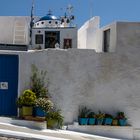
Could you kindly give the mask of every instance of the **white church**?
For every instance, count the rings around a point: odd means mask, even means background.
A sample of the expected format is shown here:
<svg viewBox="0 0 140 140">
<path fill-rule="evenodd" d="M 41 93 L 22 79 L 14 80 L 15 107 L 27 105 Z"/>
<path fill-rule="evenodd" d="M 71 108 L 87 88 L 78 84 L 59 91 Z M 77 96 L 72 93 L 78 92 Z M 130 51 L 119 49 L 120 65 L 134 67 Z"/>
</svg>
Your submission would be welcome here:
<svg viewBox="0 0 140 140">
<path fill-rule="evenodd" d="M 48 13 L 46 16 L 40 18 L 38 17 L 11 17 L 0 17 L 0 30 L 3 34 L 0 38 L 0 49 L 4 49 L 19 50 L 23 51 L 37 49 L 42 49 L 55 48 L 55 45 L 58 44 L 58 48 L 62 49 L 77 48 L 77 27 L 73 24 L 74 16 L 65 14 L 59 18 L 53 15 L 50 9 Z M 6 46 L 8 47 L 3 47 Z"/>
<path fill-rule="evenodd" d="M 100 17 L 94 17 L 90 19 L 79 29 L 73 24 L 74 16 L 65 14 L 59 18 L 53 15 L 50 10 L 47 15 L 43 17 L 36 17 L 31 27 L 31 17 L 1 16 L 0 19 L 0 116 L 15 116 L 18 114 L 15 100 L 22 92 L 29 87 L 31 72 L 31 65 L 34 64 L 41 70 L 47 70 L 47 74 L 50 82 L 49 89 L 52 99 L 62 111 L 66 124 L 72 124 L 77 121 L 78 109 L 80 105 L 84 105 L 92 109 L 96 112 L 101 111 L 113 114 L 118 111 L 124 111 L 128 119 L 127 121 L 130 126 L 120 127 L 109 127 L 109 126 L 84 129 L 77 126 L 70 126 L 69 129 L 74 130 L 88 131 L 94 134 L 132 140 L 133 139 L 140 139 L 140 72 L 140 22 L 121 22 L 123 21 L 114 22 L 104 27 L 100 27 Z M 3 84 L 7 86 L 2 87 Z"/>
</svg>

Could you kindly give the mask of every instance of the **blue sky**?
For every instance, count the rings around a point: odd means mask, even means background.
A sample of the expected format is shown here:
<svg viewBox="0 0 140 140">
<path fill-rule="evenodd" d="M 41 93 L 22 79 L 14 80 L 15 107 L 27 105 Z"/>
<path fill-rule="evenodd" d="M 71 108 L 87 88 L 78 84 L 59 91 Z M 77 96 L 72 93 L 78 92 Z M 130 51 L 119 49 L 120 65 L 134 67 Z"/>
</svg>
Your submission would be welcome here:
<svg viewBox="0 0 140 140">
<path fill-rule="evenodd" d="M 101 26 L 102 26 L 114 21 L 140 21 L 140 0 L 35 0 L 35 15 L 41 16 L 45 16 L 50 8 L 53 12 L 53 14 L 59 16 L 63 14 L 68 4 L 70 4 L 74 6 L 74 8 L 73 12 L 76 17 L 75 23 L 78 24 L 79 28 L 85 21 L 89 19 L 91 15 L 91 10 L 89 9 L 93 9 L 92 15 L 95 16 L 100 16 L 101 18 Z M 30 15 L 30 12 L 32 0 L 0 0 L 1 1 L 0 6 L 0 16 L 26 16 Z"/>
</svg>

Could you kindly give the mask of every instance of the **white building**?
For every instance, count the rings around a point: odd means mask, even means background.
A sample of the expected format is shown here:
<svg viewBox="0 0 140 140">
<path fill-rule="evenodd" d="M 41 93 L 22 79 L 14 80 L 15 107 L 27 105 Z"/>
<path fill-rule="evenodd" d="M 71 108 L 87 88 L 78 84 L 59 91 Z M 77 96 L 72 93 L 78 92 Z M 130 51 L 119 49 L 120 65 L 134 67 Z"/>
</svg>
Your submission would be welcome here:
<svg viewBox="0 0 140 140">
<path fill-rule="evenodd" d="M 32 18 L 28 17 L 17 17 L 15 16 L 11 17 L 7 16 L 3 17 L 0 17 L 0 31 L 3 35 L 0 36 L 0 49 L 15 50 L 21 50 L 36 49 L 40 49 L 55 48 L 55 44 L 58 43 L 61 49 L 76 48 L 77 48 L 77 28 L 76 26 L 71 24 L 71 21 L 74 20 L 74 17 L 65 15 L 60 18 L 58 18 L 50 13 L 47 14 L 47 15 L 41 18 L 37 17 L 35 17 L 35 22 L 31 30 L 30 23 Z"/>
<path fill-rule="evenodd" d="M 119 22 L 115 22 L 109 25 L 100 28 L 100 17 L 93 17 L 84 24 L 78 31 L 78 48 L 83 49 L 93 49 L 97 52 L 115 52 L 117 40 L 116 41 L 117 35 L 117 23 Z M 130 28 L 134 29 L 132 28 L 136 25 L 134 24 Z M 127 24 L 127 23 L 128 22 L 124 23 Z"/>
<path fill-rule="evenodd" d="M 30 30 L 29 32 L 30 22 L 30 17 L 22 17 L 16 16 L 18 17 L 10 16 L 1 16 L 0 19 L 0 49 L 17 50 L 27 50 L 27 46 L 29 45 L 30 38 L 29 37 Z"/>
<path fill-rule="evenodd" d="M 71 26 L 70 23 L 72 19 L 73 21 L 73 15 L 72 17 L 68 17 L 66 14 L 64 17 L 60 18 L 58 18 L 50 13 L 47 14 L 47 15 L 41 18 L 34 24 L 33 29 L 32 42 L 33 48 L 39 48 L 44 49 L 51 48 L 55 48 L 55 44 L 57 43 L 59 44 L 61 49 L 76 48 L 77 44 L 77 29 L 75 26 Z"/>
</svg>

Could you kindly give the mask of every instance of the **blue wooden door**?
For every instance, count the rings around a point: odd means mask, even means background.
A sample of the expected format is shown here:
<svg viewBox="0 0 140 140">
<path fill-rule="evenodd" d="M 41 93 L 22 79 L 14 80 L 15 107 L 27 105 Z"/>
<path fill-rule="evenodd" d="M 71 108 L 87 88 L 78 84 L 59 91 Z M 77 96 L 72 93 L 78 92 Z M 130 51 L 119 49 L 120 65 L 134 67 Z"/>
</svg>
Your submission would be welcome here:
<svg viewBox="0 0 140 140">
<path fill-rule="evenodd" d="M 17 111 L 16 102 L 18 90 L 18 64 L 19 64 L 18 60 L 18 56 L 16 55 L 0 55 L 0 115 L 9 116 L 15 116 L 17 115 Z"/>
</svg>

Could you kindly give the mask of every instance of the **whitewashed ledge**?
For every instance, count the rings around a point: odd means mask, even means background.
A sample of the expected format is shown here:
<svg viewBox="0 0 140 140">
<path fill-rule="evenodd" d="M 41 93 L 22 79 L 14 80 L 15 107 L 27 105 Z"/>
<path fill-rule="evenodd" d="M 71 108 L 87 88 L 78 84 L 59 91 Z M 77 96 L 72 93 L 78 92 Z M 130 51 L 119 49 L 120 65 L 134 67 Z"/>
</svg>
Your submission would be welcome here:
<svg viewBox="0 0 140 140">
<path fill-rule="evenodd" d="M 7 123 L 15 125 L 27 127 L 33 129 L 40 129 L 38 130 L 46 129 L 47 128 L 47 124 L 46 121 L 41 122 L 37 121 L 22 120 L 20 119 L 14 118 L 4 117 L 0 117 L 0 122 L 5 123 Z"/>
<path fill-rule="evenodd" d="M 46 121 L 41 122 L 35 121 L 24 120 L 12 119 L 11 122 L 11 124 L 15 125 L 24 126 L 29 128 L 43 130 L 41 129 L 46 129 L 47 128 Z"/>
<path fill-rule="evenodd" d="M 112 126 L 96 125 L 91 125 L 93 126 L 85 125 L 78 125 L 78 123 L 73 124 L 75 125 L 68 125 L 67 129 L 73 131 L 81 132 L 86 133 L 97 135 L 108 137 L 113 138 L 123 139 L 132 140 L 134 139 L 133 131 L 133 127 L 129 126 Z"/>
</svg>

